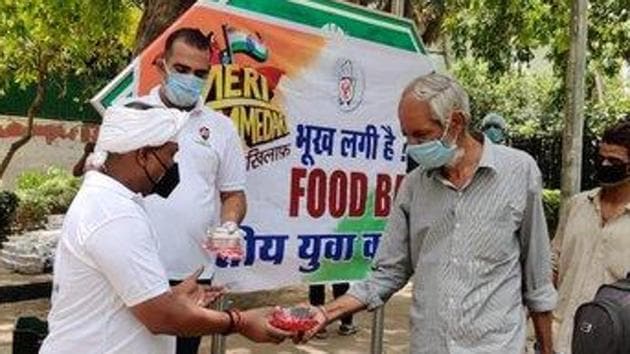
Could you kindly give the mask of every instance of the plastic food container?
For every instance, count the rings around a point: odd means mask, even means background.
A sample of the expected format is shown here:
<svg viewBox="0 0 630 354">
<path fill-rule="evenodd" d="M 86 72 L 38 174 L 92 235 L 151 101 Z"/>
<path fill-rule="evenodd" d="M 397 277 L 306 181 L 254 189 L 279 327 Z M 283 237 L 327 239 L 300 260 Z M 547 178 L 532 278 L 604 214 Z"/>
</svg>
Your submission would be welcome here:
<svg viewBox="0 0 630 354">
<path fill-rule="evenodd" d="M 270 324 L 275 327 L 286 331 L 295 332 L 304 332 L 310 330 L 319 324 L 314 318 L 315 314 L 310 307 L 293 307 L 291 308 L 279 308 L 272 313 Z"/>
<path fill-rule="evenodd" d="M 220 258 L 232 260 L 240 260 L 244 257 L 243 244 L 243 238 L 241 232 L 228 233 L 227 231 L 221 228 L 217 228 L 209 234 L 207 240 L 203 246 L 207 251 L 214 254 Z"/>
</svg>

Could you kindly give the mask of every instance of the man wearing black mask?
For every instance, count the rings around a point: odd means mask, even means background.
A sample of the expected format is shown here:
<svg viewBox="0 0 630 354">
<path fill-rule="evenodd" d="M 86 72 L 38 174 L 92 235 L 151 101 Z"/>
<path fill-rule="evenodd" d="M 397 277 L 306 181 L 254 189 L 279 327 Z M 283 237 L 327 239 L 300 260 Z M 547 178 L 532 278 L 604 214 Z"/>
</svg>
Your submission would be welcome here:
<svg viewBox="0 0 630 354">
<path fill-rule="evenodd" d="M 212 301 L 214 293 L 206 286 L 196 283 L 204 267 L 187 276 L 179 285 L 171 287 L 158 253 L 160 246 L 156 233 L 144 207 L 143 197 L 156 193 L 167 198 L 178 184 L 177 152 L 178 146 L 176 140 L 187 120 L 187 114 L 178 110 L 152 107 L 132 108 L 137 105 L 130 104 L 125 107 L 110 107 L 104 115 L 92 161 L 98 169 L 87 172 L 83 183 L 67 213 L 55 256 L 51 312 L 48 317 L 50 332 L 43 344 L 40 354 L 72 353 L 136 353 L 171 354 L 175 352 L 175 334 L 193 336 L 198 335 L 239 333 L 253 341 L 278 343 L 291 334 L 274 328 L 267 322 L 272 308 L 241 311 L 234 309 L 223 312 L 213 311 L 206 308 Z"/>
<path fill-rule="evenodd" d="M 622 279 L 630 272 L 630 121 L 627 120 L 607 130 L 604 134 L 600 143 L 597 171 L 600 187 L 574 196 L 569 202 L 567 210 L 561 219 L 556 236 L 553 241 L 554 279 L 559 291 L 559 303 L 554 315 L 554 343 L 558 352 L 570 353 L 574 313 L 580 304 L 592 300 L 599 286 Z"/>
</svg>

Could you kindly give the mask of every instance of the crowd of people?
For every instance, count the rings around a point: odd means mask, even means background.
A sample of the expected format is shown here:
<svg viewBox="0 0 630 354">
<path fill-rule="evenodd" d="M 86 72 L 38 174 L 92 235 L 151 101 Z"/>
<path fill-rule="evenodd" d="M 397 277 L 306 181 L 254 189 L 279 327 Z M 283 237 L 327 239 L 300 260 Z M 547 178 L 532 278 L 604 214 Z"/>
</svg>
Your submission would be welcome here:
<svg viewBox="0 0 630 354">
<path fill-rule="evenodd" d="M 522 353 L 526 345 L 527 319 L 532 318 L 539 353 L 570 353 L 574 313 L 579 305 L 592 299 L 600 286 L 625 278 L 630 269 L 630 120 L 610 127 L 601 138 L 597 171 L 600 187 L 571 197 L 552 242 L 547 229 L 542 198 L 543 182 L 536 161 L 526 153 L 507 146 L 507 125 L 499 114 L 490 114 L 482 121 L 482 134 L 473 129 L 468 95 L 457 81 L 444 74 L 432 73 L 417 77 L 403 90 L 398 107 L 399 123 L 407 142 L 407 155 L 420 166 L 408 174 L 400 186 L 369 278 L 351 285 L 335 284 L 335 299 L 324 304 L 324 286 L 311 288 L 311 310 L 318 325 L 306 332 L 290 332 L 274 327 L 268 322 L 273 309 L 215 311 L 208 307 L 227 290 L 212 285 L 214 270 L 200 246 L 207 229 L 216 228 L 235 234 L 246 213 L 245 170 L 239 135 L 228 118 L 205 107 L 199 96 L 209 72 L 209 41 L 198 29 L 184 28 L 171 33 L 166 42 L 163 57 L 156 61 L 163 82 L 149 93 L 106 109 L 96 144 L 88 147 L 74 173 L 86 177 L 68 212 L 56 255 L 49 334 L 42 346 L 41 353 L 197 353 L 201 335 L 239 333 L 255 342 L 281 342 L 288 338 L 299 344 L 324 334 L 326 326 L 341 318 L 340 334 L 356 333 L 351 315 L 364 309 L 374 310 L 410 281 L 413 285 L 409 338 L 411 353 Z"/>
</svg>

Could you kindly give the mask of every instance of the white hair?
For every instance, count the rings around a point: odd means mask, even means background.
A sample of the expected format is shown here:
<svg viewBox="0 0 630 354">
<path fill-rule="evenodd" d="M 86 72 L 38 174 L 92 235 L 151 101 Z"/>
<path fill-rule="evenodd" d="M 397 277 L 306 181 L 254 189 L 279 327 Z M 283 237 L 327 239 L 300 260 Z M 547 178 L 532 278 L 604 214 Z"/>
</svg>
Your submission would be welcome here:
<svg viewBox="0 0 630 354">
<path fill-rule="evenodd" d="M 457 110 L 464 112 L 467 118 L 466 123 L 468 123 L 470 116 L 470 108 L 469 97 L 463 88 L 457 81 L 450 77 L 439 73 L 432 72 L 432 73 L 414 79 L 406 88 L 403 95 L 412 94 L 415 98 L 428 103 L 430 108 L 433 119 L 437 121 L 444 127 L 447 123 L 451 113 Z"/>
</svg>

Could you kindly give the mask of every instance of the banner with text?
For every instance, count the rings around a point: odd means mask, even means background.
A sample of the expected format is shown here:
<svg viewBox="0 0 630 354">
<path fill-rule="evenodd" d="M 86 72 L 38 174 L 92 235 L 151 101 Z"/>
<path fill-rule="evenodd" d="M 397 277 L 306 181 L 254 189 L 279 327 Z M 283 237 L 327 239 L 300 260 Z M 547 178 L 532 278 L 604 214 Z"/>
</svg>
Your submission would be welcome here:
<svg viewBox="0 0 630 354">
<path fill-rule="evenodd" d="M 161 81 L 154 63 L 163 50 L 167 35 L 180 27 L 195 27 L 210 35 L 212 43 L 211 70 L 204 96 L 207 106 L 223 113 L 232 120 L 242 139 L 247 167 L 248 214 L 243 224 L 246 242 L 246 256 L 239 262 L 217 262 L 217 281 L 228 285 L 234 290 L 258 290 L 303 282 L 314 283 L 361 280 L 369 274 L 371 263 L 379 244 L 395 193 L 403 177 L 405 166 L 405 146 L 397 118 L 397 105 L 403 88 L 413 77 L 434 70 L 410 22 L 334 1 L 287 1 L 242 0 L 220 4 L 210 1 L 198 2 L 152 44 L 123 72 L 93 99 L 93 104 L 100 110 L 122 98 L 146 94 Z M 212 126 L 200 132 L 202 137 L 212 133 Z"/>
</svg>

